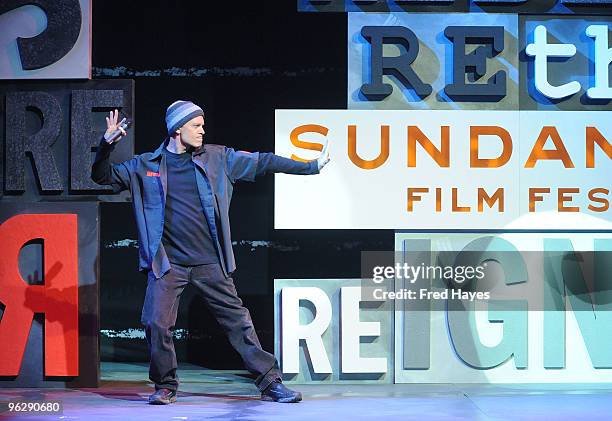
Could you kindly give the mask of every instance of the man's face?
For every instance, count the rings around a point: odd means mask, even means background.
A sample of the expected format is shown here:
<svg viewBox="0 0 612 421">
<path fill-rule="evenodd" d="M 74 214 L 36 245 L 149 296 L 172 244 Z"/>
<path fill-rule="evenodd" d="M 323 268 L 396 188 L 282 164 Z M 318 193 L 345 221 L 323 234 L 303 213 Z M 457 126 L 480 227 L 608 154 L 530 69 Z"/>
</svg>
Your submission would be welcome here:
<svg viewBox="0 0 612 421">
<path fill-rule="evenodd" d="M 198 116 L 185 123 L 179 130 L 181 142 L 186 146 L 189 146 L 194 148 L 198 148 L 203 144 L 204 126 L 204 119 L 202 116 Z"/>
</svg>

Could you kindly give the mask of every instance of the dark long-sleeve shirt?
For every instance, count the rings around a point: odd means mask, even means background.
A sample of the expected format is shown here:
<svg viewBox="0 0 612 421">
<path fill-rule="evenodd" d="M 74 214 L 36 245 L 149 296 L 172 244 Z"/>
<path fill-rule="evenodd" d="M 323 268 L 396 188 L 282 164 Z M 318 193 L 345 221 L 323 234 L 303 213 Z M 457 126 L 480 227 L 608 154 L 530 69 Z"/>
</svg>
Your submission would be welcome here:
<svg viewBox="0 0 612 421">
<path fill-rule="evenodd" d="M 199 196 L 196 177 L 196 168 L 189 153 L 176 154 L 164 149 L 167 165 L 168 187 L 166 197 L 162 242 L 170 262 L 187 266 L 215 263 L 220 262 L 217 253 Z"/>
</svg>

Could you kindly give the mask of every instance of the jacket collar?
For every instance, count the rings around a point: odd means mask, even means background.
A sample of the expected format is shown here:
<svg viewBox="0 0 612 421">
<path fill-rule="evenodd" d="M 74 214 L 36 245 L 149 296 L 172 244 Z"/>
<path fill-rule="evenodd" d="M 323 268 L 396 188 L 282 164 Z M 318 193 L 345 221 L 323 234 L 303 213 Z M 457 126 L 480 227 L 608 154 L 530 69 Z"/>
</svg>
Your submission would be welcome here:
<svg viewBox="0 0 612 421">
<path fill-rule="evenodd" d="M 169 142 L 169 138 L 166 138 L 158 148 L 153 152 L 149 158 L 150 161 L 152 161 L 160 158 L 163 152 L 163 149 L 166 148 Z M 203 145 L 192 152 L 192 156 L 197 156 L 205 152 L 206 146 L 204 143 Z"/>
<path fill-rule="evenodd" d="M 206 152 L 206 144 L 202 144 L 201 146 L 193 151 L 192 156 L 198 156 L 205 152 Z"/>
<path fill-rule="evenodd" d="M 155 160 L 161 157 L 163 150 L 167 145 L 169 141 L 169 138 L 166 138 L 158 148 L 153 152 L 149 158 L 150 162 L 151 161 Z"/>
</svg>

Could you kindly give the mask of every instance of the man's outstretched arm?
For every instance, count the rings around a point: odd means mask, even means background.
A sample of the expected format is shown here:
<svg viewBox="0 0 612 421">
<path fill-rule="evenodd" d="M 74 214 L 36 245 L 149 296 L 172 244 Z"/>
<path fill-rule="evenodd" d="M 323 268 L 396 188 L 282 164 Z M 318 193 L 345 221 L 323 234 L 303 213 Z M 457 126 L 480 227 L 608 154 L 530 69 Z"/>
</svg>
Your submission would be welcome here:
<svg viewBox="0 0 612 421">
<path fill-rule="evenodd" d="M 111 185 L 116 192 L 129 188 L 129 165 L 133 160 L 127 161 L 123 163 L 114 165 L 110 164 L 110 154 L 114 148 L 114 144 L 122 137 L 126 135 L 125 130 L 119 126 L 125 119 L 118 123 L 117 120 L 119 111 L 115 110 L 113 114 L 112 110 L 109 117 L 106 117 L 107 123 L 107 130 L 104 135 L 99 144 L 91 171 L 91 179 L 98 184 L 103 185 Z M 121 131 L 121 135 L 112 142 L 111 135 L 117 130 Z"/>
<path fill-rule="evenodd" d="M 318 174 L 319 172 L 318 166 L 316 160 L 305 162 L 298 161 L 273 154 L 274 153 L 259 153 L 259 158 L 257 163 L 256 174 L 258 176 L 270 173 L 282 173 L 303 175 Z"/>
<path fill-rule="evenodd" d="M 298 161 L 279 156 L 272 153 L 252 153 L 241 151 L 235 151 L 231 148 L 227 148 L 226 155 L 227 171 L 231 181 L 241 180 L 254 181 L 255 176 L 271 173 L 280 173 L 304 175 L 318 174 L 323 167 L 330 161 L 326 143 L 319 158 L 312 161 L 306 162 Z"/>
</svg>

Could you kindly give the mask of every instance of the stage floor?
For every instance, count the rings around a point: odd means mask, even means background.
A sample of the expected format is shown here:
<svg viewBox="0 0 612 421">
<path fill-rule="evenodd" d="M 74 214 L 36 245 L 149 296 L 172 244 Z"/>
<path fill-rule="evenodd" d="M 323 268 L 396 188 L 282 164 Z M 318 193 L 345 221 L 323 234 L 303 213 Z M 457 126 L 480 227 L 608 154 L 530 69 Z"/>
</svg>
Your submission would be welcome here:
<svg viewBox="0 0 612 421">
<path fill-rule="evenodd" d="M 223 420 L 340 420 L 344 419 L 453 420 L 538 420 L 543 419 L 612 420 L 612 385 L 405 385 L 300 385 L 294 387 L 303 393 L 305 400 L 297 404 L 282 404 L 260 401 L 258 392 L 249 379 L 239 376 L 246 372 L 205 370 L 195 366 L 181 365 L 179 372 L 181 387 L 177 403 L 166 406 L 152 406 L 147 404 L 147 398 L 153 389 L 147 379 L 147 364 L 102 363 L 102 386 L 97 389 L 0 389 L 0 402 L 18 399 L 37 400 L 61 400 L 63 404 L 63 415 L 27 416 L 12 416 L 16 420 L 110 420 L 133 421 L 218 419 Z M 7 419 L 6 412 L 0 418 Z"/>
</svg>

